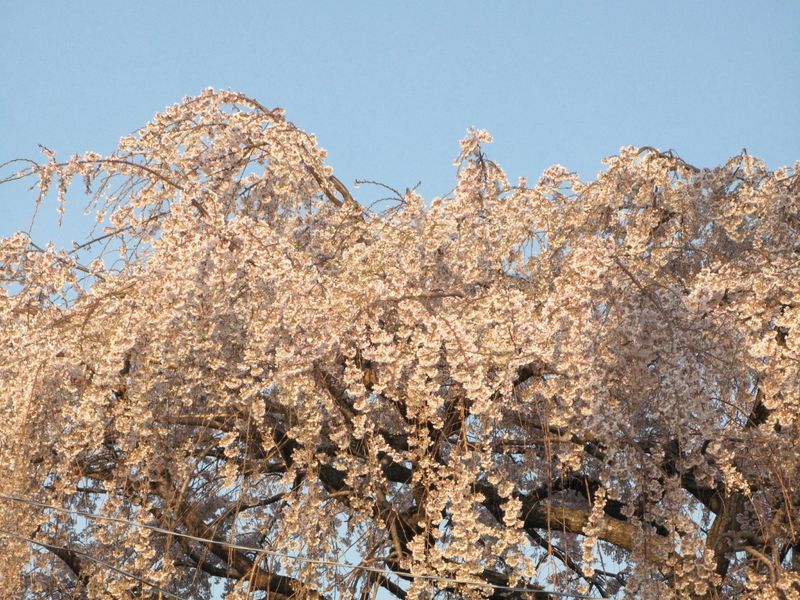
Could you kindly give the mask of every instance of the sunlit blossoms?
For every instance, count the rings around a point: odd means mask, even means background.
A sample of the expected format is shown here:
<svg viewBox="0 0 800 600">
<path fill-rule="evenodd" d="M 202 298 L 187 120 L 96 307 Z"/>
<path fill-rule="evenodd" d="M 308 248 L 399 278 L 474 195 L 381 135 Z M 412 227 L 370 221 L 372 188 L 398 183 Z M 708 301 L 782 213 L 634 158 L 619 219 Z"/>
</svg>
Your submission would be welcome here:
<svg viewBox="0 0 800 600">
<path fill-rule="evenodd" d="M 51 152 L 6 179 L 27 178 L 38 187 L 44 211 L 52 194 L 58 211 L 73 209 L 79 185 L 86 187 L 97 226 L 85 241 L 65 250 L 19 233 L 0 241 L 0 594 L 4 598 L 544 598 L 798 598 L 800 594 L 800 182 L 795 169 L 773 171 L 744 152 L 718 168 L 701 169 L 653 148 L 623 148 L 589 184 L 559 165 L 546 170 L 536 185 L 513 184 L 484 151 L 490 134 L 472 130 L 462 143 L 453 195 L 427 201 L 411 189 L 379 207 L 366 209 L 325 163 L 326 153 L 282 114 L 238 93 L 207 91 L 166 110 L 107 157 L 92 152 L 62 161 Z"/>
</svg>

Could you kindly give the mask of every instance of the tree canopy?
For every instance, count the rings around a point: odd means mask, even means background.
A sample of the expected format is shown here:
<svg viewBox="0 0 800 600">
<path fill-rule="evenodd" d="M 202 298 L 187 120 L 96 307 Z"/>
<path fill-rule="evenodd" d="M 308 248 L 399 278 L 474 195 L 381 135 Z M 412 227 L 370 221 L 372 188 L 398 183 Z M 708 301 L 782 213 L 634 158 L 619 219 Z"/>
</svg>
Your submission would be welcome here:
<svg viewBox="0 0 800 600">
<path fill-rule="evenodd" d="M 535 185 L 510 180 L 485 153 L 489 133 L 473 129 L 461 143 L 454 191 L 426 202 L 413 188 L 366 208 L 334 174 L 316 141 L 275 111 L 239 93 L 206 91 L 169 108 L 106 157 L 93 152 L 60 161 L 50 152 L 5 179 L 31 179 L 44 203 L 53 195 L 61 212 L 82 178 L 97 225 L 85 242 L 63 249 L 18 233 L 0 241 L 0 595 L 9 598 L 480 598 L 796 598 L 800 596 L 800 183 L 796 168 L 772 171 L 745 151 L 717 168 L 698 168 L 655 148 L 624 147 L 589 184 L 559 165 L 547 169 Z"/>
</svg>

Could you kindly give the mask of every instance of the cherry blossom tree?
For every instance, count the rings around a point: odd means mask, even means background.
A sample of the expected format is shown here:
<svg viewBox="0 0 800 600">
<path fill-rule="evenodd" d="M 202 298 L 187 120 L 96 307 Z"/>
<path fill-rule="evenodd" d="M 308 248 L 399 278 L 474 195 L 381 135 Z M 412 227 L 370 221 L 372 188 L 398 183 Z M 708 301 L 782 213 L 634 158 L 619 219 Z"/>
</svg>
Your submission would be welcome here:
<svg viewBox="0 0 800 600">
<path fill-rule="evenodd" d="M 800 592 L 800 183 L 796 168 L 773 171 L 744 151 L 720 167 L 700 169 L 657 149 L 624 147 L 589 184 L 558 165 L 547 169 L 535 185 L 511 181 L 485 153 L 489 133 L 472 130 L 461 143 L 455 191 L 427 202 L 413 189 L 368 210 L 334 174 L 315 140 L 274 111 L 241 94 L 208 90 L 167 109 L 108 156 L 93 154 L 19 164 L 6 179 L 28 179 L 62 211 L 82 178 L 97 225 L 85 242 L 66 249 L 18 233 L 0 241 L 0 594 L 4 598 L 467 598 L 799 598 Z"/>
</svg>

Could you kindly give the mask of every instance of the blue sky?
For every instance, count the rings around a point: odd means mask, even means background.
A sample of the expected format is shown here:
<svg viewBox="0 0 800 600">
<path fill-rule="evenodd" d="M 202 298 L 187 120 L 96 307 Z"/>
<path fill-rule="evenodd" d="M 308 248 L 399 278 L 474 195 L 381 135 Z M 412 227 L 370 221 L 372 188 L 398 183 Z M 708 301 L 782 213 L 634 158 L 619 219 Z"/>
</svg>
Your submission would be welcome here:
<svg viewBox="0 0 800 600">
<path fill-rule="evenodd" d="M 546 166 L 559 162 L 590 180 L 601 167 L 599 160 L 628 144 L 673 148 L 690 163 L 712 167 L 744 147 L 774 167 L 800 160 L 800 34 L 800 3 L 787 1 L 553 2 L 267 2 L 109 1 L 41 2 L 3 0 L 0 24 L 0 162 L 20 156 L 37 157 L 40 142 L 64 157 L 85 150 L 112 151 L 120 136 L 136 129 L 165 107 L 208 86 L 241 90 L 270 106 L 283 106 L 292 122 L 317 135 L 339 177 L 348 184 L 356 178 L 377 180 L 401 189 L 422 180 L 421 192 L 428 199 L 452 189 L 458 141 L 470 125 L 489 129 L 496 139 L 489 151 L 514 180 L 521 174 L 534 181 Z M 0 236 L 29 225 L 33 195 L 20 186 L 0 186 Z M 76 200 L 61 232 L 53 228 L 55 205 L 45 206 L 34 233 L 37 240 L 77 238 L 80 207 Z M 378 193 L 361 189 L 362 199 Z"/>
</svg>

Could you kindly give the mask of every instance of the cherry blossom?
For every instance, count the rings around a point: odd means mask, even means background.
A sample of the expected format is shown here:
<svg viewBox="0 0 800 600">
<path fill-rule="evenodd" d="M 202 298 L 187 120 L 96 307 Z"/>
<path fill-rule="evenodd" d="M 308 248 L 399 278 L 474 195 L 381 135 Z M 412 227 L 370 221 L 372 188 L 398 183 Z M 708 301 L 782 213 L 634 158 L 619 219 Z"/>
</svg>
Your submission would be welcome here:
<svg viewBox="0 0 800 600">
<path fill-rule="evenodd" d="M 414 190 L 398 193 L 392 206 L 368 210 L 334 174 L 316 140 L 275 111 L 240 93 L 206 90 L 165 110 L 108 156 L 90 152 L 62 161 L 51 151 L 6 179 L 31 179 L 43 204 L 54 194 L 58 212 L 74 210 L 76 182 L 83 182 L 96 227 L 85 241 L 65 250 L 18 233 L 0 241 L 0 507 L 0 596 L 11 598 L 204 598 L 223 587 L 228 598 L 557 598 L 565 595 L 614 598 L 800 598 L 800 184 L 796 166 L 773 171 L 745 152 L 716 168 L 699 168 L 654 147 L 623 147 L 588 184 L 560 165 L 547 169 L 535 185 L 513 184 L 485 152 L 492 137 L 482 129 L 468 132 L 456 161 L 457 185 L 451 195 L 426 201 Z"/>
</svg>

